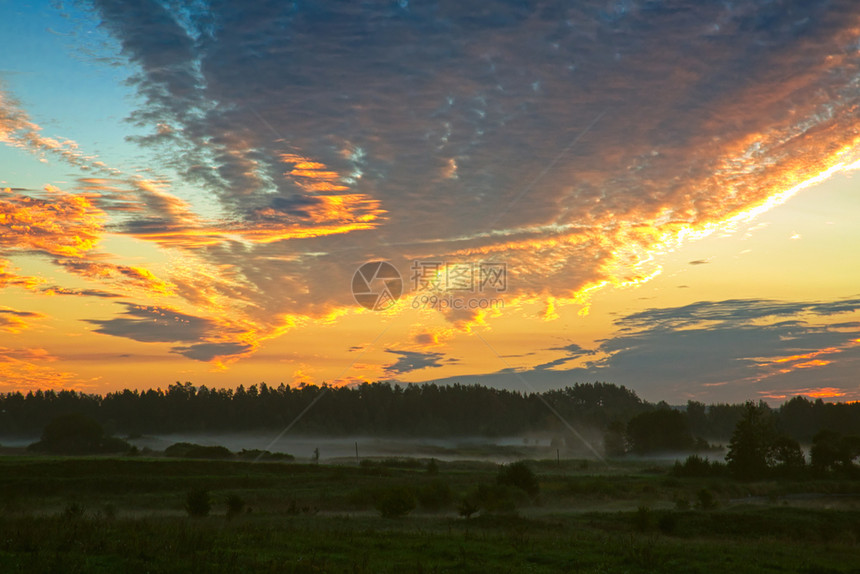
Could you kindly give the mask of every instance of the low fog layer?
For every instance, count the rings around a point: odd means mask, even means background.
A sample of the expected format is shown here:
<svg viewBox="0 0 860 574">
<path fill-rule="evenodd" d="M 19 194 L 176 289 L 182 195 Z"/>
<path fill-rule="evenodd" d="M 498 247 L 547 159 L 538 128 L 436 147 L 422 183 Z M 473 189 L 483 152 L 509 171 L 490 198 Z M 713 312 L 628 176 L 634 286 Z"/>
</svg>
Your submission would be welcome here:
<svg viewBox="0 0 860 574">
<path fill-rule="evenodd" d="M 424 438 L 406 437 L 402 438 L 303 436 L 285 436 L 275 441 L 277 433 L 198 434 L 193 433 L 181 433 L 146 436 L 128 439 L 136 447 L 162 451 L 173 443 L 186 442 L 209 446 L 223 446 L 234 452 L 257 449 L 290 454 L 300 461 L 313 458 L 315 449 L 319 449 L 320 459 L 326 461 L 335 461 L 339 459 L 355 459 L 357 443 L 359 458 L 399 457 L 434 458 L 442 460 L 488 460 L 504 462 L 526 458 L 555 458 L 558 454 L 564 458 L 595 458 L 585 446 L 566 446 L 561 440 L 550 435 L 487 438 L 487 437 Z"/>
</svg>

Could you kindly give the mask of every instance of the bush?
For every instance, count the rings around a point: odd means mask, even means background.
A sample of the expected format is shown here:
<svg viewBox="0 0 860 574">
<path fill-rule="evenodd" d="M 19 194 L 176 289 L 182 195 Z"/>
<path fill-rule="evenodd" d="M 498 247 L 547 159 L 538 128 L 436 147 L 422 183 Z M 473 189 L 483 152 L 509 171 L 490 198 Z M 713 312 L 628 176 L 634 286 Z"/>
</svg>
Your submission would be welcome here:
<svg viewBox="0 0 860 574">
<path fill-rule="evenodd" d="M 490 484 L 482 483 L 477 486 L 467 497 L 478 506 L 478 508 L 492 513 L 499 512 L 506 513 L 515 511 L 519 502 L 526 502 L 526 494 L 520 489 L 512 486 L 499 484 Z"/>
<path fill-rule="evenodd" d="M 417 497 L 420 506 L 426 510 L 433 511 L 437 511 L 450 505 L 453 499 L 453 495 L 450 487 L 447 483 L 440 479 L 436 479 L 423 486 L 418 490 Z"/>
<path fill-rule="evenodd" d="M 677 527 L 677 518 L 675 514 L 671 512 L 667 512 L 662 514 L 658 520 L 658 527 L 663 534 L 672 534 L 676 531 Z"/>
<path fill-rule="evenodd" d="M 243 498 L 236 494 L 230 494 L 227 498 L 227 513 L 226 515 L 228 519 L 233 517 L 242 513 L 244 509 L 246 504 Z"/>
<path fill-rule="evenodd" d="M 653 521 L 652 510 L 646 506 L 639 506 L 637 510 L 633 515 L 633 523 L 636 529 L 641 532 L 645 532 L 650 529 Z"/>
<path fill-rule="evenodd" d="M 717 504 L 716 500 L 712 492 L 706 488 L 702 488 L 697 494 L 697 504 L 700 509 L 705 510 L 710 510 L 716 508 Z"/>
<path fill-rule="evenodd" d="M 438 474 L 439 469 L 438 464 L 435 458 L 431 458 L 428 463 L 426 470 L 428 474 L 433 475 Z"/>
<path fill-rule="evenodd" d="M 203 517 L 208 516 L 211 508 L 211 501 L 209 491 L 201 488 L 189 491 L 186 496 L 185 508 L 190 517 Z"/>
<path fill-rule="evenodd" d="M 111 503 L 106 503 L 103 507 L 101 513 L 100 513 L 103 518 L 107 520 L 115 520 L 117 512 L 115 505 Z"/>
<path fill-rule="evenodd" d="M 74 502 L 66 505 L 63 511 L 63 517 L 68 520 L 72 520 L 82 518 L 85 513 L 84 507 L 78 503 Z"/>
<path fill-rule="evenodd" d="M 480 510 L 479 506 L 472 496 L 467 495 L 463 498 L 458 506 L 458 514 L 468 520 L 472 515 L 476 513 Z"/>
<path fill-rule="evenodd" d="M 412 492 L 408 487 L 401 486 L 392 487 L 382 492 L 377 498 L 375 506 L 382 516 L 386 518 L 396 518 L 404 516 L 411 512 L 416 507 L 415 498 Z"/>
<path fill-rule="evenodd" d="M 518 488 L 533 498 L 539 494 L 539 483 L 534 473 L 523 461 L 501 466 L 497 478 L 497 484 L 503 486 L 509 486 Z"/>
</svg>

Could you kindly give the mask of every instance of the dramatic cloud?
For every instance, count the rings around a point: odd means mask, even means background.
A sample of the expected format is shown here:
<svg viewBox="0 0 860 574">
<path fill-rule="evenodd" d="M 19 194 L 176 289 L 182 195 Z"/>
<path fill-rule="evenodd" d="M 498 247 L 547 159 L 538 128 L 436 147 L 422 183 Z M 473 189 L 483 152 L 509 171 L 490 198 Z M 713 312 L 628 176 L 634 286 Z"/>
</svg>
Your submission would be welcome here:
<svg viewBox="0 0 860 574">
<path fill-rule="evenodd" d="M 297 4 L 273 0 L 176 3 L 156 0 L 93 0 L 84 2 L 120 51 L 101 55 L 122 63 L 138 96 L 129 118 L 136 131 L 127 137 L 152 164 L 146 169 L 110 167 L 69 139 L 48 137 L 6 92 L 0 93 L 0 141 L 46 159 L 59 159 L 79 172 L 66 190 L 0 192 L 0 286 L 43 287 L 45 293 L 128 297 L 126 311 L 117 317 L 91 320 L 97 332 L 144 342 L 175 343 L 171 351 L 199 361 L 249 356 L 265 342 L 313 322 L 328 323 L 363 312 L 348 289 L 355 269 L 365 261 L 390 260 L 400 271 L 408 294 L 390 313 L 407 309 L 415 293 L 414 262 L 453 263 L 473 274 L 469 289 L 439 293 L 476 305 L 443 308 L 447 328 L 428 329 L 420 312 L 409 327 L 409 344 L 422 348 L 440 346 L 456 334 L 490 327 L 494 318 L 541 301 L 545 321 L 557 319 L 563 305 L 587 305 L 590 294 L 604 286 L 641 284 L 660 272 L 659 256 L 684 242 L 746 222 L 827 176 L 858 167 L 860 135 L 860 11 L 853 0 L 795 3 L 669 1 L 512 3 L 508 1 L 395 3 L 320 2 Z M 651 365 L 657 375 L 687 376 L 672 365 L 697 344 L 725 348 L 736 334 L 746 355 L 729 360 L 735 372 L 714 361 L 705 384 L 721 384 L 731 376 L 763 375 L 790 348 L 776 344 L 795 327 L 806 337 L 797 354 L 832 348 L 850 355 L 845 333 L 828 332 L 824 326 L 758 325 L 755 320 L 823 318 L 841 311 L 836 304 L 802 307 L 763 301 L 727 301 L 630 315 L 618 324 L 619 335 L 592 351 L 573 346 L 556 350 L 564 355 L 534 368 L 548 377 L 596 352 L 593 366 L 633 377 L 636 354 L 656 343 L 668 345 Z M 36 254 L 91 286 L 63 285 L 16 275 L 6 259 L 13 254 Z M 443 365 L 441 353 L 388 350 L 399 358 L 383 370 L 394 375 Z M 506 270 L 504 276 L 483 273 L 487 264 Z M 505 307 L 481 304 L 503 297 Z"/>
<path fill-rule="evenodd" d="M 720 5 L 680 2 L 607 12 L 603 3 L 532 7 L 493 2 L 477 18 L 469 5 L 368 5 L 361 8 L 331 3 L 289 10 L 278 1 L 261 1 L 250 11 L 241 2 L 219 2 L 202 11 L 173 12 L 159 2 L 95 1 L 104 23 L 139 70 L 133 78 L 145 102 L 133 118 L 154 131 L 140 143 L 178 150 L 176 166 L 191 182 L 207 187 L 219 200 L 225 219 L 216 225 L 189 217 L 177 227 L 174 204 L 150 205 L 151 217 L 126 221 L 126 232 L 174 246 L 216 244 L 203 255 L 211 264 L 228 266 L 267 296 L 264 307 L 297 314 L 319 312 L 289 292 L 313 289 L 317 309 L 350 304 L 349 294 L 326 285 L 347 285 L 350 272 L 364 260 L 387 257 L 406 266 L 411 259 L 505 260 L 514 271 L 510 288 L 521 295 L 574 299 L 596 285 L 646 280 L 657 268 L 646 263 L 652 252 L 669 249 L 682 238 L 711 231 L 722 222 L 783 199 L 783 193 L 826 170 L 856 160 L 848 152 L 860 135 L 856 115 L 857 32 L 860 20 L 849 2 L 798 7 L 792 12 L 752 2 Z M 272 257 L 285 249 L 267 244 L 303 239 L 289 248 L 294 265 L 273 267 Z M 247 240 L 242 250 L 225 246 L 230 235 Z M 345 233 L 350 235 L 348 248 L 337 238 Z"/>
</svg>

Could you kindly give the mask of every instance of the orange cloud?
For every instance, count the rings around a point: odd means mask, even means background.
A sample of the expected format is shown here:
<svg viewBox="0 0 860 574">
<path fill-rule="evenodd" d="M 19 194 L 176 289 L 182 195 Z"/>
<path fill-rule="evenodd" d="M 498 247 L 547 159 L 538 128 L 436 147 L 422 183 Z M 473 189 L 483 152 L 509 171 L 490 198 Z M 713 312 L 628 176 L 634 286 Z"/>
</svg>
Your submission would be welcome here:
<svg viewBox="0 0 860 574">
<path fill-rule="evenodd" d="M 342 183 L 343 177 L 337 172 L 329 169 L 324 163 L 312 160 L 296 154 L 282 154 L 281 158 L 284 163 L 292 164 L 292 168 L 284 174 L 291 179 L 301 188 L 309 192 L 327 192 L 344 191 L 350 188 Z"/>
<path fill-rule="evenodd" d="M 173 295 L 174 287 L 171 283 L 161 280 L 150 271 L 142 267 L 124 265 L 80 259 L 56 259 L 54 262 L 72 273 L 88 278 L 111 283 L 139 288 L 152 295 Z"/>
<path fill-rule="evenodd" d="M 765 398 L 777 400 L 784 400 L 794 396 L 805 396 L 817 399 L 846 399 L 860 397 L 860 393 L 847 391 L 844 389 L 833 387 L 810 387 L 812 388 L 773 391 L 761 392 L 760 394 Z"/>
<path fill-rule="evenodd" d="M 35 312 L 19 311 L 6 307 L 0 307 L 0 329 L 14 334 L 25 330 L 31 326 L 30 320 L 35 320 L 44 318 L 46 316 Z"/>
<path fill-rule="evenodd" d="M 133 181 L 134 194 L 140 205 L 136 208 L 146 212 L 146 220 L 140 225 L 133 220 L 126 224 L 125 233 L 141 239 L 153 241 L 167 247 L 190 249 L 212 246 L 236 240 L 259 244 L 267 244 L 285 240 L 314 238 L 375 228 L 384 213 L 379 202 L 364 194 L 314 195 L 302 203 L 300 216 L 271 206 L 255 210 L 252 219 L 247 221 L 221 220 L 208 220 L 198 216 L 190 204 L 166 191 L 164 182 L 138 179 Z M 124 207 L 130 211 L 130 200 L 125 199 Z"/>
<path fill-rule="evenodd" d="M 775 357 L 755 357 L 750 359 L 758 366 L 766 369 L 765 373 L 754 378 L 755 382 L 777 375 L 784 375 L 799 369 L 809 369 L 826 366 L 832 364 L 834 360 L 818 358 L 828 356 L 837 355 L 860 344 L 860 340 L 851 340 L 842 345 L 826 348 L 811 352 L 787 356 Z"/>
<path fill-rule="evenodd" d="M 455 335 L 455 329 L 449 328 L 433 328 L 419 327 L 410 335 L 411 341 L 418 349 L 425 348 L 432 348 L 442 346 Z"/>
<path fill-rule="evenodd" d="M 92 204 L 92 197 L 68 194 L 50 187 L 44 199 L 19 194 L 7 189 L 0 192 L 0 248 L 6 253 L 17 250 L 33 250 L 48 254 L 67 257 L 81 257 L 94 248 L 102 236 L 105 213 Z"/>
<path fill-rule="evenodd" d="M 33 277 L 20 276 L 9 271 L 11 264 L 8 260 L 0 259 L 0 289 L 10 286 L 17 286 L 31 290 L 36 288 L 43 281 Z"/>
</svg>

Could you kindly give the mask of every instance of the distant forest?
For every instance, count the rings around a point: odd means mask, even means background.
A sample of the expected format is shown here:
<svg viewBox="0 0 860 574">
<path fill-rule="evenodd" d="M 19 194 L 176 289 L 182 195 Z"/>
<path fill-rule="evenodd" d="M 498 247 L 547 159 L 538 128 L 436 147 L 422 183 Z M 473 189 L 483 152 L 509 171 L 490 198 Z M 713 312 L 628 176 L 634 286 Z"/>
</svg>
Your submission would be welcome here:
<svg viewBox="0 0 860 574">
<path fill-rule="evenodd" d="M 580 384 L 541 393 L 524 393 L 475 385 L 459 385 L 367 383 L 349 387 L 286 386 L 270 387 L 264 383 L 235 389 L 212 389 L 187 383 L 170 385 L 166 390 L 122 391 L 101 395 L 67 391 L 37 391 L 0 394 L 0 436 L 36 436 L 53 418 L 70 413 L 87 416 L 102 424 L 110 433 L 127 435 L 190 432 L 227 432 L 283 429 L 314 401 L 319 399 L 290 430 L 295 433 L 337 436 L 356 435 L 435 437 L 476 436 L 514 436 L 532 432 L 550 432 L 565 438 L 569 431 L 548 405 L 579 431 L 604 434 L 607 449 L 611 449 L 613 435 L 624 436 L 633 451 L 649 451 L 649 440 L 681 448 L 728 440 L 744 412 L 744 404 L 706 404 L 691 401 L 681 408 L 642 400 L 633 390 L 609 383 Z M 843 434 L 860 435 L 860 403 L 830 403 L 797 396 L 775 409 L 759 404 L 771 414 L 777 431 L 800 442 L 808 442 L 819 430 L 832 430 Z"/>
</svg>

